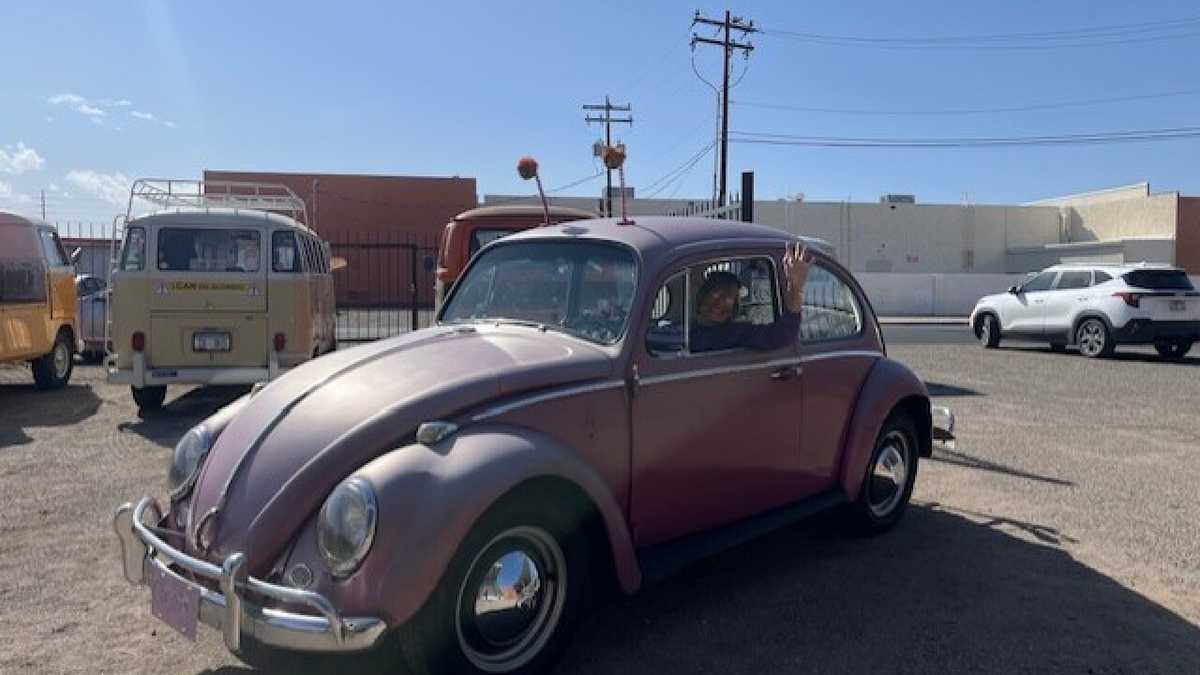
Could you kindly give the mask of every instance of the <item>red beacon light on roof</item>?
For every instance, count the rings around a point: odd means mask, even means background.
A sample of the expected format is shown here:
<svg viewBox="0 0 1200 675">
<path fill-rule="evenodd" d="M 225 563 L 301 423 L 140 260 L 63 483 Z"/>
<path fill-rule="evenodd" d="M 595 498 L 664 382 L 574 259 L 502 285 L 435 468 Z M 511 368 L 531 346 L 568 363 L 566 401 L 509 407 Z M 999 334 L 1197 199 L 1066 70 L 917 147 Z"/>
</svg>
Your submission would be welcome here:
<svg viewBox="0 0 1200 675">
<path fill-rule="evenodd" d="M 548 205 L 548 201 L 538 174 L 538 165 L 536 160 L 530 156 L 525 156 L 520 158 L 517 164 L 517 169 L 518 173 L 523 180 L 535 179 L 539 194 L 542 203 L 544 215 L 544 225 L 551 224 L 550 214 Z"/>
</svg>

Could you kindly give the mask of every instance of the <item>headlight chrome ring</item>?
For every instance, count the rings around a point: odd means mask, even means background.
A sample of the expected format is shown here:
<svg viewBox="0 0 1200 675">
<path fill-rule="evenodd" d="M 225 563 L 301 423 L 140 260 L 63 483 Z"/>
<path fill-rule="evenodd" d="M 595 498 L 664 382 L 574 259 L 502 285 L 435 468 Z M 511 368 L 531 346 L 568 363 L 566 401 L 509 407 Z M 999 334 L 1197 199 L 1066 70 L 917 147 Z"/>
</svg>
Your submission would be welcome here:
<svg viewBox="0 0 1200 675">
<path fill-rule="evenodd" d="M 205 425 L 201 424 L 189 430 L 180 440 L 175 447 L 168 473 L 168 480 L 171 501 L 176 501 L 187 495 L 194 485 L 204 458 L 212 447 L 212 437 Z"/>
</svg>

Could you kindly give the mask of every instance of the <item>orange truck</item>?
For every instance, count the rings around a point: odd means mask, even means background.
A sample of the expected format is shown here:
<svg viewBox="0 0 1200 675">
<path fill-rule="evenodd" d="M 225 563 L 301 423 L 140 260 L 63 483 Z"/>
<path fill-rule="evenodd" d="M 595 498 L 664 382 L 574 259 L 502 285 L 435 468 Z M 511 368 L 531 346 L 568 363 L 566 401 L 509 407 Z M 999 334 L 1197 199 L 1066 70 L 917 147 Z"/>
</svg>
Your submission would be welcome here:
<svg viewBox="0 0 1200 675">
<path fill-rule="evenodd" d="M 547 224 L 541 204 L 520 204 L 514 205 L 484 206 L 461 213 L 445 226 L 437 263 L 435 287 L 435 309 L 440 307 L 448 291 L 463 271 L 471 257 L 483 247 L 495 240 L 514 233 Z M 583 210 L 558 206 L 549 206 L 550 224 L 595 218 L 597 214 Z"/>
</svg>

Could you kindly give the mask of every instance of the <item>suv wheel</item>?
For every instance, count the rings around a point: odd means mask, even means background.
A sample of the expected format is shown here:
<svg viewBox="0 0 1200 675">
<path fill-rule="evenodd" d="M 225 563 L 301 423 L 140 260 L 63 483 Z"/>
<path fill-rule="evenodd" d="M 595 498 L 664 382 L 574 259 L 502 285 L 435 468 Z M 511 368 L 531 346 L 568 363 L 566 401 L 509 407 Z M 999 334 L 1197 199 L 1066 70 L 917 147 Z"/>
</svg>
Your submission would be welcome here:
<svg viewBox="0 0 1200 675">
<path fill-rule="evenodd" d="M 1159 342 L 1154 345 L 1157 352 L 1162 358 L 1172 360 L 1182 359 L 1190 350 L 1194 343 L 1186 340 L 1177 340 L 1169 342 Z"/>
<path fill-rule="evenodd" d="M 1097 318 L 1088 318 L 1079 325 L 1076 331 L 1076 342 L 1082 355 L 1091 358 L 1107 357 L 1111 355 L 1115 348 L 1110 332 L 1105 322 Z"/>
<path fill-rule="evenodd" d="M 978 332 L 978 335 L 982 345 L 986 348 L 995 348 L 1000 344 L 1001 331 L 1000 326 L 995 316 L 987 313 L 981 320 Z"/>
<path fill-rule="evenodd" d="M 69 334 L 60 331 L 50 353 L 32 361 L 32 369 L 36 388 L 43 390 L 60 389 L 68 384 L 73 368 L 73 351 Z"/>
</svg>

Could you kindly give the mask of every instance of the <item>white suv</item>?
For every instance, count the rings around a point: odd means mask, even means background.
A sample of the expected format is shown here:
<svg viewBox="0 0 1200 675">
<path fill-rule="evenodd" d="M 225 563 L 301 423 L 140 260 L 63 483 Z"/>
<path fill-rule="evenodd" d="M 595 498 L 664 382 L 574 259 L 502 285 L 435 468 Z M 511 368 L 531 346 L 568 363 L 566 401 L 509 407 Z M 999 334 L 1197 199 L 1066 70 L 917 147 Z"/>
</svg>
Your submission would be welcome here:
<svg viewBox="0 0 1200 675">
<path fill-rule="evenodd" d="M 995 348 L 1003 337 L 1048 341 L 1054 350 L 1063 350 L 1069 344 L 1077 345 L 1081 354 L 1090 357 L 1111 356 L 1117 344 L 1152 344 L 1163 358 L 1182 358 L 1200 337 L 1200 295 L 1185 272 L 1171 266 L 1140 263 L 1117 265 L 1089 264 L 1056 265 L 1032 276 L 1003 294 L 987 296 L 978 301 L 968 323 L 985 347 Z"/>
</svg>

